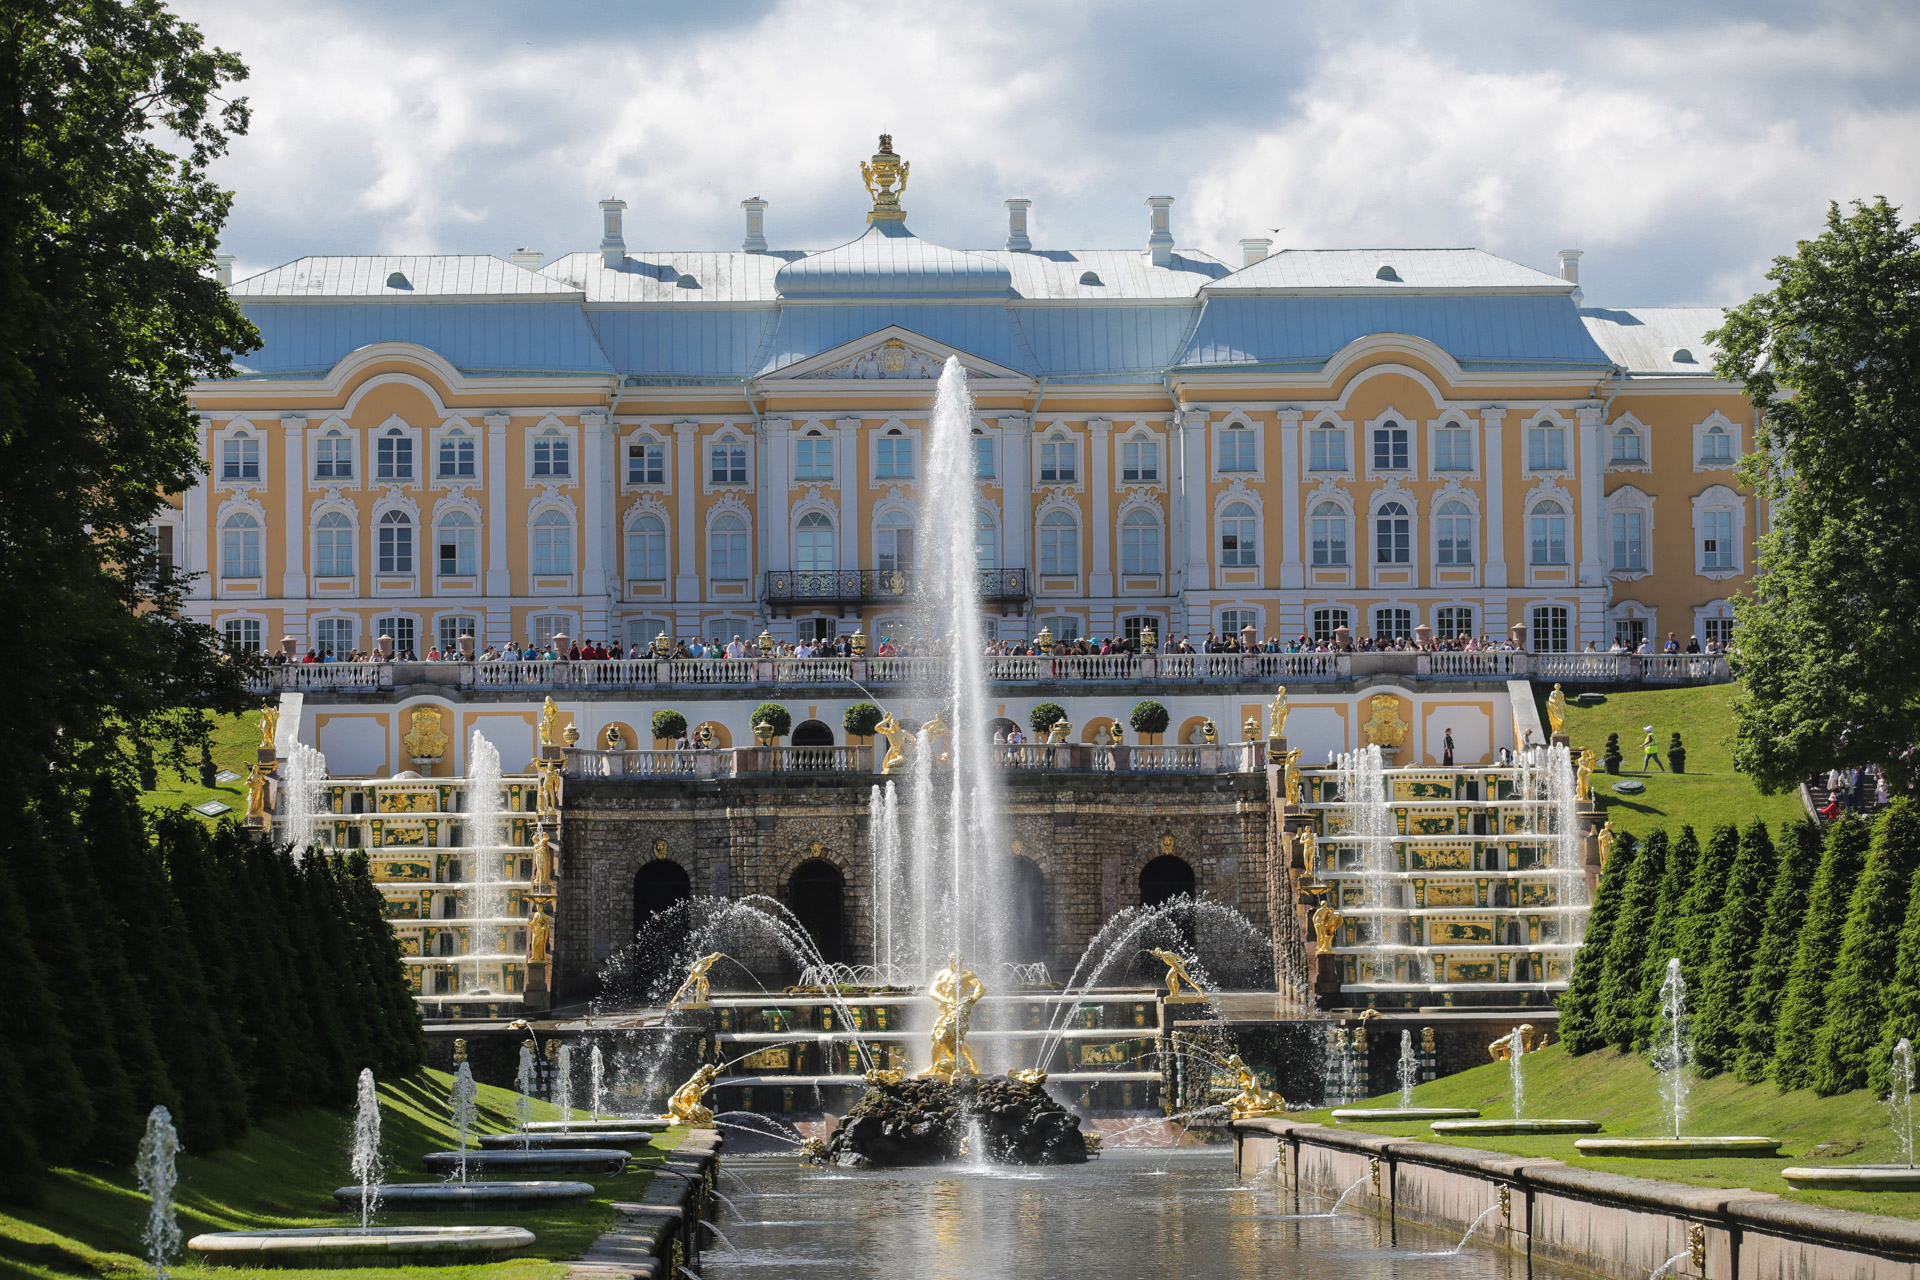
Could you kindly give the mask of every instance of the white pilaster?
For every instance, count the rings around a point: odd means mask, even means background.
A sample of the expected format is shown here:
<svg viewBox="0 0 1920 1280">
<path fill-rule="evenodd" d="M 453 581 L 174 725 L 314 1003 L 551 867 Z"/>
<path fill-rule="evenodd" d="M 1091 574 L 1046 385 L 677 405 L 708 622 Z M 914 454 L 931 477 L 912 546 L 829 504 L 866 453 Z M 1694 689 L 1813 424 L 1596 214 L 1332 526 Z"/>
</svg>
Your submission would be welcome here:
<svg viewBox="0 0 1920 1280">
<path fill-rule="evenodd" d="M 764 567 L 777 570 L 793 568 L 790 548 L 789 509 L 791 421 L 784 418 L 768 418 L 761 422 L 762 468 L 757 478 L 757 505 L 765 549 Z"/>
<path fill-rule="evenodd" d="M 209 510 L 212 460 L 209 453 L 210 421 L 204 416 L 198 416 L 196 432 L 200 457 L 209 468 L 183 496 L 183 521 L 181 553 L 185 569 L 192 577 L 187 593 L 188 600 L 201 601 L 212 599 L 213 592 L 208 570 L 213 547 Z"/>
<path fill-rule="evenodd" d="M 1181 412 L 1182 445 L 1181 452 L 1182 465 L 1180 507 L 1186 545 L 1186 566 L 1182 588 L 1188 591 L 1204 589 L 1211 585 L 1207 556 L 1207 534 L 1209 525 L 1207 509 L 1208 477 L 1206 453 L 1209 416 L 1206 410 L 1190 409 Z"/>
<path fill-rule="evenodd" d="M 1578 407 L 1579 439 L 1577 488 L 1581 534 L 1581 554 L 1579 566 L 1579 582 L 1583 587 L 1605 586 L 1601 541 L 1604 503 L 1601 451 L 1603 405 L 1597 401 Z"/>
<path fill-rule="evenodd" d="M 1002 432 L 1000 458 L 1003 468 L 1003 564 L 1010 569 L 1028 569 L 1032 563 L 1033 508 L 1031 482 L 1031 416 L 1023 413 L 1002 416 L 999 420 Z"/>
<path fill-rule="evenodd" d="M 1115 532 L 1111 516 L 1112 477 L 1110 463 L 1111 422 L 1103 417 L 1089 420 L 1089 454 L 1086 479 L 1091 491 L 1091 531 L 1092 563 L 1088 595 L 1096 599 L 1110 599 L 1114 593 L 1114 579 L 1111 563 Z"/>
<path fill-rule="evenodd" d="M 1302 558 L 1302 527 L 1300 503 L 1300 468 L 1299 445 L 1302 410 L 1282 407 L 1279 411 L 1279 434 L 1281 493 L 1282 555 L 1280 566 L 1279 586 L 1283 590 L 1304 588 L 1304 566 Z"/>
<path fill-rule="evenodd" d="M 595 411 L 581 414 L 583 446 L 582 502 L 583 516 L 583 551 L 581 589 L 583 596 L 594 597 L 593 606 L 604 610 L 608 594 L 605 536 L 608 525 L 609 493 L 607 455 L 609 439 L 607 413 Z"/>
<path fill-rule="evenodd" d="M 835 481 L 840 491 L 839 568 L 852 570 L 861 568 L 859 531 L 864 515 L 859 499 L 863 488 L 859 466 L 860 418 L 848 417 L 838 420 L 835 455 Z"/>
<path fill-rule="evenodd" d="M 282 416 L 284 454 L 284 535 L 285 557 L 282 596 L 293 601 L 307 596 L 307 581 L 304 569 L 305 535 L 306 531 L 305 502 L 304 436 L 307 420 L 304 415 L 291 414 Z"/>
<path fill-rule="evenodd" d="M 486 481 L 487 500 L 486 523 L 487 542 L 486 595 L 490 597 L 509 597 L 513 594 L 507 535 L 509 519 L 506 496 L 506 481 L 510 414 L 498 412 L 486 415 L 487 438 Z"/>
<path fill-rule="evenodd" d="M 1506 408 L 1497 406 L 1489 406 L 1482 409 L 1485 488 L 1485 583 L 1488 588 L 1503 588 L 1507 586 L 1506 546 L 1508 533 L 1504 517 L 1504 461 L 1502 451 L 1502 435 Z"/>
<path fill-rule="evenodd" d="M 676 444 L 675 454 L 676 490 L 675 544 L 679 551 L 674 593 L 675 602 L 690 602 L 698 600 L 700 594 L 696 563 L 696 550 L 701 531 L 696 527 L 696 505 L 699 457 L 698 423 L 683 420 L 674 425 Z"/>
</svg>

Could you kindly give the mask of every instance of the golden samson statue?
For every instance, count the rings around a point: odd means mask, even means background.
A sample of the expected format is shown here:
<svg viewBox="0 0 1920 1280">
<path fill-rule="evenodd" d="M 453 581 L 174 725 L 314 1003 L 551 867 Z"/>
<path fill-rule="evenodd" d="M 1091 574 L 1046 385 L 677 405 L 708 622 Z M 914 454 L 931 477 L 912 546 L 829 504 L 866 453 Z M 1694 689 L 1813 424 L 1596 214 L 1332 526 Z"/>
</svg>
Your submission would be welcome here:
<svg viewBox="0 0 1920 1280">
<path fill-rule="evenodd" d="M 948 966 L 934 977 L 928 991 L 939 1011 L 931 1036 L 932 1062 L 918 1075 L 950 1082 L 957 1077 L 979 1074 L 979 1069 L 966 1044 L 971 1009 L 984 994 L 984 987 L 974 973 L 961 967 L 957 953 L 951 953 Z"/>
</svg>

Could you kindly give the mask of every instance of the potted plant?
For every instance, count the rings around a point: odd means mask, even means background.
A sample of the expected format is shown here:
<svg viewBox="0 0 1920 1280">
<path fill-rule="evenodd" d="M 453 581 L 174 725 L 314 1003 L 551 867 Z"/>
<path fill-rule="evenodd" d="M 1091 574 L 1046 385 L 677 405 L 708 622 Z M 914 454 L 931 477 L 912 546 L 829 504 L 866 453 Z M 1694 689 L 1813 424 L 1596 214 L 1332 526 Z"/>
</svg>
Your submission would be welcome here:
<svg viewBox="0 0 1920 1280">
<path fill-rule="evenodd" d="M 1038 741 L 1044 741 L 1049 730 L 1055 722 L 1066 718 L 1067 713 L 1060 704 L 1049 701 L 1038 704 L 1030 710 L 1028 721 Z"/>
<path fill-rule="evenodd" d="M 1133 708 L 1129 718 L 1129 723 L 1136 733 L 1156 739 L 1165 732 L 1170 721 L 1170 715 L 1167 708 L 1157 701 L 1146 700 L 1140 702 Z"/>
<path fill-rule="evenodd" d="M 1610 775 L 1619 775 L 1623 757 L 1618 732 L 1608 734 L 1603 755 L 1605 771 Z"/>
<path fill-rule="evenodd" d="M 683 714 L 673 709 L 665 709 L 654 713 L 651 722 L 652 733 L 656 741 L 665 740 L 670 747 L 687 732 L 687 720 Z"/>
<path fill-rule="evenodd" d="M 778 703 L 769 702 L 762 704 L 754 710 L 750 719 L 756 739 L 763 746 L 771 746 L 774 740 L 786 736 L 791 726 L 792 720 L 790 712 Z"/>
<path fill-rule="evenodd" d="M 1680 731 L 1675 731 L 1671 734 L 1668 751 L 1668 764 L 1671 772 L 1675 774 L 1683 774 L 1685 770 L 1686 757 L 1687 753 L 1682 741 L 1682 737 Z"/>
<path fill-rule="evenodd" d="M 849 735 L 867 738 L 872 736 L 878 724 L 884 717 L 884 713 L 873 702 L 861 701 L 848 707 L 843 716 L 843 727 Z"/>
</svg>

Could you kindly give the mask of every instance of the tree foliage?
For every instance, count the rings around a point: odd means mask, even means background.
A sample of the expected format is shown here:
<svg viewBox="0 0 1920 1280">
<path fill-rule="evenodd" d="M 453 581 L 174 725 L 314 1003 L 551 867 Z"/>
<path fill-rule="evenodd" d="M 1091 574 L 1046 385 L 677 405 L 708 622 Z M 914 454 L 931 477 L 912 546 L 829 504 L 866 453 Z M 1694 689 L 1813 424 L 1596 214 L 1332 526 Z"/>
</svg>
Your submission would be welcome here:
<svg viewBox="0 0 1920 1280">
<path fill-rule="evenodd" d="M 784 705 L 773 702 L 765 702 L 756 707 L 750 718 L 750 724 L 768 726 L 776 738 L 785 736 L 790 730 L 792 722 L 791 712 Z"/>
<path fill-rule="evenodd" d="M 1737 1077 L 1748 1084 L 1765 1079 L 1774 1053 L 1775 1034 L 1809 897 L 1821 861 L 1823 844 L 1819 826 L 1804 820 L 1787 830 L 1765 908 L 1764 920 L 1742 999 L 1742 1019 L 1738 1030 Z"/>
<path fill-rule="evenodd" d="M 843 728 L 850 734 L 865 737 L 873 735 L 885 713 L 875 704 L 868 701 L 862 701 L 850 705 L 843 714 Z"/>
<path fill-rule="evenodd" d="M 1895 969 L 1910 883 L 1920 866 L 1920 811 L 1912 800 L 1901 796 L 1884 811 L 1876 824 L 1865 864 L 1853 889 L 1840 948 L 1827 988 L 1825 1017 L 1814 1040 L 1813 1087 L 1824 1096 L 1862 1087 L 1867 1081 L 1867 1057 L 1878 1041 L 1887 1015 L 1887 984 Z"/>
<path fill-rule="evenodd" d="M 1599 1010 L 1609 948 L 1640 846 L 1630 833 L 1618 836 L 1602 876 L 1589 916 L 1585 938 L 1576 956 L 1568 988 L 1558 1001 L 1561 1037 L 1569 1053 L 1580 1054 L 1600 1048 L 1607 1042 L 1600 1029 Z"/>
<path fill-rule="evenodd" d="M 1030 726 L 1035 733 L 1044 735 L 1055 722 L 1065 718 L 1067 714 L 1064 708 L 1058 703 L 1048 701 L 1039 703 L 1030 710 L 1028 719 Z"/>
<path fill-rule="evenodd" d="M 1900 791 L 1920 777 L 1920 637 L 1912 625 L 1920 598 L 1920 440 L 1920 228 L 1900 224 L 1899 211 L 1882 199 L 1829 209 L 1825 230 L 1773 264 L 1770 289 L 1731 311 L 1715 335 L 1717 375 L 1742 382 L 1759 413 L 1754 447 L 1739 474 L 1771 507 L 1767 531 L 1759 538 L 1756 592 L 1735 602 L 1740 640 L 1735 659 L 1745 687 L 1736 701 L 1735 764 L 1769 790 L 1791 789 L 1807 776 L 1835 765 L 1880 764 Z"/>
<path fill-rule="evenodd" d="M 1733 1066 L 1739 1051 L 1739 1033 L 1750 972 L 1765 925 L 1769 890 L 1774 880 L 1779 856 L 1764 822 L 1755 818 L 1738 837 L 1738 852 L 1725 876 L 1699 989 L 1693 1022 L 1695 1064 L 1702 1075 L 1714 1075 Z"/>
<path fill-rule="evenodd" d="M 1885 996 L 1886 1016 L 1877 1042 L 1867 1064 L 1867 1085 L 1878 1096 L 1886 1096 L 1891 1082 L 1890 1058 L 1899 1040 L 1920 1041 L 1920 869 L 1909 883 L 1904 919 L 1898 941 L 1895 963 Z"/>
<path fill-rule="evenodd" d="M 1845 925 L 1853 888 L 1865 860 L 1870 834 L 1868 826 L 1853 814 L 1843 814 L 1829 826 L 1797 940 L 1775 1030 L 1771 1075 L 1782 1091 L 1806 1088 L 1811 1083 L 1815 1040 L 1826 1009 L 1826 990 Z"/>
<path fill-rule="evenodd" d="M 1135 705 L 1130 714 L 1129 725 L 1138 733 L 1144 735 L 1158 735 L 1165 732 L 1170 722 L 1170 712 L 1161 702 L 1150 700 L 1143 700 Z"/>
<path fill-rule="evenodd" d="M 654 712 L 651 721 L 651 727 L 654 738 L 675 741 L 684 735 L 687 729 L 686 716 L 677 710 L 669 708 Z"/>
<path fill-rule="evenodd" d="M 1629 870 L 1617 913 L 1611 925 L 1596 1014 L 1597 1029 L 1604 1042 L 1624 1051 L 1635 1042 L 1643 966 L 1647 955 L 1648 936 L 1654 924 L 1669 857 L 1669 839 L 1663 828 L 1648 835 Z"/>
<path fill-rule="evenodd" d="M 1633 1046 L 1644 1048 L 1649 1041 L 1660 1005 L 1660 988 L 1664 981 L 1669 959 L 1680 955 L 1685 923 L 1688 919 L 1696 867 L 1703 853 L 1693 827 L 1684 826 L 1669 848 L 1651 925 L 1640 945 L 1641 961 L 1637 1004 L 1633 1021 Z M 1688 982 L 1691 987 L 1695 974 L 1687 973 Z"/>
</svg>

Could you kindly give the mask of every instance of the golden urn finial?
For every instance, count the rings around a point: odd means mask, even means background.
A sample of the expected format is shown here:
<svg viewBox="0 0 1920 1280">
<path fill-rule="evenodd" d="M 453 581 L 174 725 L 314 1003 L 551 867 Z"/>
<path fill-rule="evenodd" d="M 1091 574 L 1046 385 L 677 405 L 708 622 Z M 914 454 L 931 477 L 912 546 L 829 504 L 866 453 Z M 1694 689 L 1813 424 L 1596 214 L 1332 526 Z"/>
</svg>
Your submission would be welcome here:
<svg viewBox="0 0 1920 1280">
<path fill-rule="evenodd" d="M 901 221 L 905 217 L 899 201 L 909 178 L 910 165 L 893 151 L 891 134 L 880 134 L 879 148 L 869 161 L 860 162 L 861 175 L 875 203 L 867 218 L 870 224 L 886 221 Z"/>
</svg>

